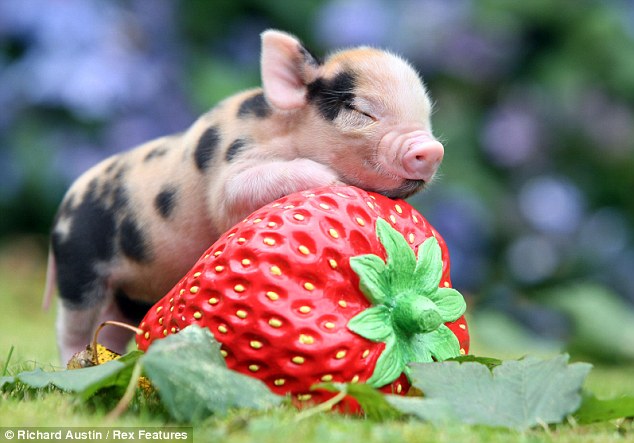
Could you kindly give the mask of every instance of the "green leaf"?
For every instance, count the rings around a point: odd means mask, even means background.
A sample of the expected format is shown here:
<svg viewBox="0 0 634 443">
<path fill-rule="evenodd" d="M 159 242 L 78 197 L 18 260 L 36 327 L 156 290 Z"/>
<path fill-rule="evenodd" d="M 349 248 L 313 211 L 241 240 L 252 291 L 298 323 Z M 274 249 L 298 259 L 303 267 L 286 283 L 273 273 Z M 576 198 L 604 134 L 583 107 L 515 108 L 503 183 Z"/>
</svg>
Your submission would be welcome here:
<svg viewBox="0 0 634 443">
<path fill-rule="evenodd" d="M 492 369 L 497 366 L 501 365 L 503 362 L 502 360 L 495 358 L 485 357 L 481 357 L 473 355 L 459 355 L 461 356 L 453 357 L 446 360 L 449 361 L 456 361 L 460 363 L 471 362 L 482 364 L 486 366 L 490 369 Z"/>
<path fill-rule="evenodd" d="M 142 361 L 145 373 L 157 389 L 163 403 L 172 417 L 178 422 L 197 422 L 213 414 L 224 414 L 231 408 L 244 408 L 263 409 L 278 405 L 283 398 L 274 394 L 259 380 L 228 369 L 220 353 L 220 346 L 214 339 L 209 330 L 192 325 L 177 333 L 155 342 L 151 345 Z"/>
<path fill-rule="evenodd" d="M 396 395 L 385 395 L 386 399 L 388 403 L 403 414 L 409 415 L 438 425 L 447 425 L 461 420 L 456 415 L 450 402 L 443 399 L 432 399 L 417 397 L 408 397 Z"/>
<path fill-rule="evenodd" d="M 9 386 L 15 384 L 17 380 L 16 377 L 12 376 L 4 376 L 0 377 L 0 390 L 4 389 L 5 386 Z"/>
<path fill-rule="evenodd" d="M 385 348 L 377 361 L 373 374 L 366 383 L 373 387 L 381 387 L 390 383 L 400 376 L 401 373 L 405 370 L 407 361 L 406 356 L 401 348 L 400 344 L 395 337 L 390 337 L 387 342 Z"/>
<path fill-rule="evenodd" d="M 351 319 L 347 325 L 349 329 L 367 339 L 376 342 L 384 342 L 395 333 L 391 324 L 389 308 L 382 306 L 376 306 L 363 311 Z"/>
<path fill-rule="evenodd" d="M 455 321 L 463 315 L 466 310 L 466 302 L 461 294 L 456 290 L 452 288 L 439 288 L 428 297 L 435 302 L 438 310 L 442 317 L 444 322 L 451 322 Z"/>
<path fill-rule="evenodd" d="M 386 265 L 380 257 L 370 254 L 350 258 L 350 265 L 354 272 L 359 276 L 360 282 L 360 289 L 369 301 L 374 304 L 379 304 L 384 303 L 388 298 L 386 291 L 389 286 L 385 279 L 384 273 L 386 269 Z"/>
<path fill-rule="evenodd" d="M 364 412 L 367 418 L 373 421 L 381 422 L 398 419 L 404 414 L 391 405 L 384 394 L 367 384 L 361 383 L 350 383 L 346 384 L 338 383 L 330 383 L 328 384 L 322 384 L 314 385 L 311 389 L 324 389 L 333 392 L 343 392 L 357 400 Z"/>
<path fill-rule="evenodd" d="M 487 366 L 472 362 L 459 363 L 455 361 L 425 364 L 410 364 L 413 386 L 423 391 L 425 398 L 420 401 L 429 399 L 440 403 L 446 412 L 434 420 L 445 419 L 457 420 L 463 423 L 505 427 L 524 430 L 536 425 L 546 423 L 557 423 L 577 409 L 581 402 L 581 386 L 592 365 L 584 363 L 568 364 L 568 355 L 561 355 L 548 360 L 529 358 L 517 361 L 508 361 L 490 370 Z"/>
<path fill-rule="evenodd" d="M 616 398 L 603 400 L 598 398 L 593 394 L 584 391 L 583 399 L 579 409 L 575 412 L 574 417 L 579 424 L 587 424 L 597 422 L 607 421 L 620 418 L 634 417 L 634 396 L 624 396 Z"/>
<path fill-rule="evenodd" d="M 143 353 L 135 350 L 124 358 L 110 361 L 101 365 L 78 369 L 53 372 L 46 372 L 40 369 L 20 373 L 14 377 L 29 387 L 36 389 L 52 385 L 62 390 L 77 393 L 84 401 L 100 390 L 109 387 L 119 387 L 123 389 L 128 385 L 135 363 Z"/>
<path fill-rule="evenodd" d="M 432 343 L 430 337 L 432 333 L 426 334 L 417 334 L 411 338 L 411 354 L 408 363 L 430 363 L 434 361 L 431 350 L 430 346 Z M 410 370 L 409 365 L 406 369 L 407 374 L 410 375 Z"/>
<path fill-rule="evenodd" d="M 415 354 L 412 361 L 424 363 L 432 361 L 431 356 L 435 357 L 436 361 L 442 361 L 451 358 L 456 357 L 460 355 L 460 345 L 458 340 L 451 330 L 445 325 L 441 325 L 438 329 L 426 334 L 418 334 L 413 337 L 413 346 Z"/>
<path fill-rule="evenodd" d="M 138 360 L 142 358 L 145 354 L 143 351 L 138 350 L 134 350 L 120 356 L 117 360 L 128 365 L 134 365 Z"/>
<path fill-rule="evenodd" d="M 416 257 L 413 251 L 401 233 L 395 230 L 388 222 L 381 218 L 377 218 L 376 227 L 377 235 L 386 252 L 387 258 L 386 262 L 388 275 L 393 279 L 390 283 L 399 288 L 404 284 L 399 277 L 404 277 L 409 280 L 412 276 L 416 267 Z"/>
<path fill-rule="evenodd" d="M 5 360 L 4 364 L 0 373 L 0 387 L 4 384 L 2 380 L 8 373 L 8 369 L 11 358 L 15 349 L 16 348 L 12 345 L 9 350 L 8 354 Z"/>
<path fill-rule="evenodd" d="M 435 292 L 439 286 L 442 276 L 442 261 L 441 250 L 436 237 L 430 237 L 424 241 L 422 245 L 419 246 L 417 260 L 414 275 L 419 282 L 421 293 L 426 294 Z"/>
</svg>

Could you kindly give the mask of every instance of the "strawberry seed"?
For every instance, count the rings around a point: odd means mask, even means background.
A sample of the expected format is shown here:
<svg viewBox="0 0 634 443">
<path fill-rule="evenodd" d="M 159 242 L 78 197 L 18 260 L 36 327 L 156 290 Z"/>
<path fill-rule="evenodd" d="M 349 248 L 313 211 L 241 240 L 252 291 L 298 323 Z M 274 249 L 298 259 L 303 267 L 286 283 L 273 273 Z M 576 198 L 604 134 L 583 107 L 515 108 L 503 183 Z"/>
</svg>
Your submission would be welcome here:
<svg viewBox="0 0 634 443">
<path fill-rule="evenodd" d="M 300 343 L 305 344 L 314 344 L 315 340 L 313 339 L 315 338 L 310 335 L 304 334 L 301 334 L 299 338 Z"/>
<path fill-rule="evenodd" d="M 311 282 L 307 282 L 303 285 L 305 289 L 309 291 L 313 291 L 315 288 L 314 284 L 310 283 Z"/>
</svg>

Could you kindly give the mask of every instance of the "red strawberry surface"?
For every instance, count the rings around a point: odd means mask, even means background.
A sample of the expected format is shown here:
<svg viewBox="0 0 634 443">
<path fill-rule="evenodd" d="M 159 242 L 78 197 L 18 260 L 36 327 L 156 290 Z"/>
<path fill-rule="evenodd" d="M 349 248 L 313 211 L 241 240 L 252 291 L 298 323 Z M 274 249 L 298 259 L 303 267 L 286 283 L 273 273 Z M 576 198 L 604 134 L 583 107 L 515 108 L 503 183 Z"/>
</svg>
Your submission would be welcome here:
<svg viewBox="0 0 634 443">
<path fill-rule="evenodd" d="M 154 341 L 193 324 L 209 328 L 219 342 L 228 367 L 261 379 L 277 394 L 292 394 L 295 403 L 321 402 L 335 394 L 322 390 L 311 390 L 311 386 L 325 382 L 365 382 L 386 391 L 405 394 L 409 388 L 407 363 L 441 360 L 469 352 L 469 336 L 464 316 L 465 304 L 461 295 L 451 287 L 449 257 L 445 242 L 423 216 L 407 203 L 347 186 L 321 188 L 289 195 L 256 211 L 222 236 L 200 259 L 186 276 L 148 312 L 140 327 L 142 331 L 137 337 L 138 348 L 145 350 Z"/>
</svg>

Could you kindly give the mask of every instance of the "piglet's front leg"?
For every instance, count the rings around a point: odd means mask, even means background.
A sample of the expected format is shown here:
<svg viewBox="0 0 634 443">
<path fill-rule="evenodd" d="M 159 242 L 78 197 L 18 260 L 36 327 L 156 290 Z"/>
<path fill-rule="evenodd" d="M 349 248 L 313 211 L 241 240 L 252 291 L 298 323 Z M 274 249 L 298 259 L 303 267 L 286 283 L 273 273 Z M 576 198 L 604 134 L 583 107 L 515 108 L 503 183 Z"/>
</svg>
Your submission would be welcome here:
<svg viewBox="0 0 634 443">
<path fill-rule="evenodd" d="M 339 178 L 331 168 L 308 159 L 296 159 L 289 161 L 276 161 L 255 163 L 228 179 L 225 183 L 223 190 L 223 196 L 219 202 L 223 219 L 218 221 L 219 228 L 225 231 L 251 213 L 263 206 L 288 194 L 317 187 L 330 185 L 341 184 Z"/>
</svg>

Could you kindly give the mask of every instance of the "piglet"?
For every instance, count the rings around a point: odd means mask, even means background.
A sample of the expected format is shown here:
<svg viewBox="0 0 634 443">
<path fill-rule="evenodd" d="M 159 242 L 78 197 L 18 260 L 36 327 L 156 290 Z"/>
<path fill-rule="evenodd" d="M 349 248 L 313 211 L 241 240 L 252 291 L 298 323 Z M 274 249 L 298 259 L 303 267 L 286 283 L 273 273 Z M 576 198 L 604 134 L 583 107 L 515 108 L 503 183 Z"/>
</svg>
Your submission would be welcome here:
<svg viewBox="0 0 634 443">
<path fill-rule="evenodd" d="M 431 101 L 419 76 L 405 60 L 389 52 L 363 47 L 336 52 L 322 61 L 311 55 L 293 35 L 270 29 L 262 34 L 261 73 L 263 87 L 234 94 L 207 112 L 182 133 L 166 136 L 106 159 L 80 176 L 67 192 L 55 217 L 51 240 L 47 301 L 57 283 L 60 297 L 56 329 L 59 349 L 63 363 L 88 344 L 97 325 L 107 319 L 134 323 L 186 273 L 204 251 L 227 229 L 261 206 L 293 192 L 334 184 L 349 184 L 394 198 L 407 198 L 432 180 L 444 155 L 443 146 L 433 137 L 430 123 Z M 99 340 L 114 351 L 123 351 L 130 336 L 122 330 L 107 327 Z"/>
</svg>

